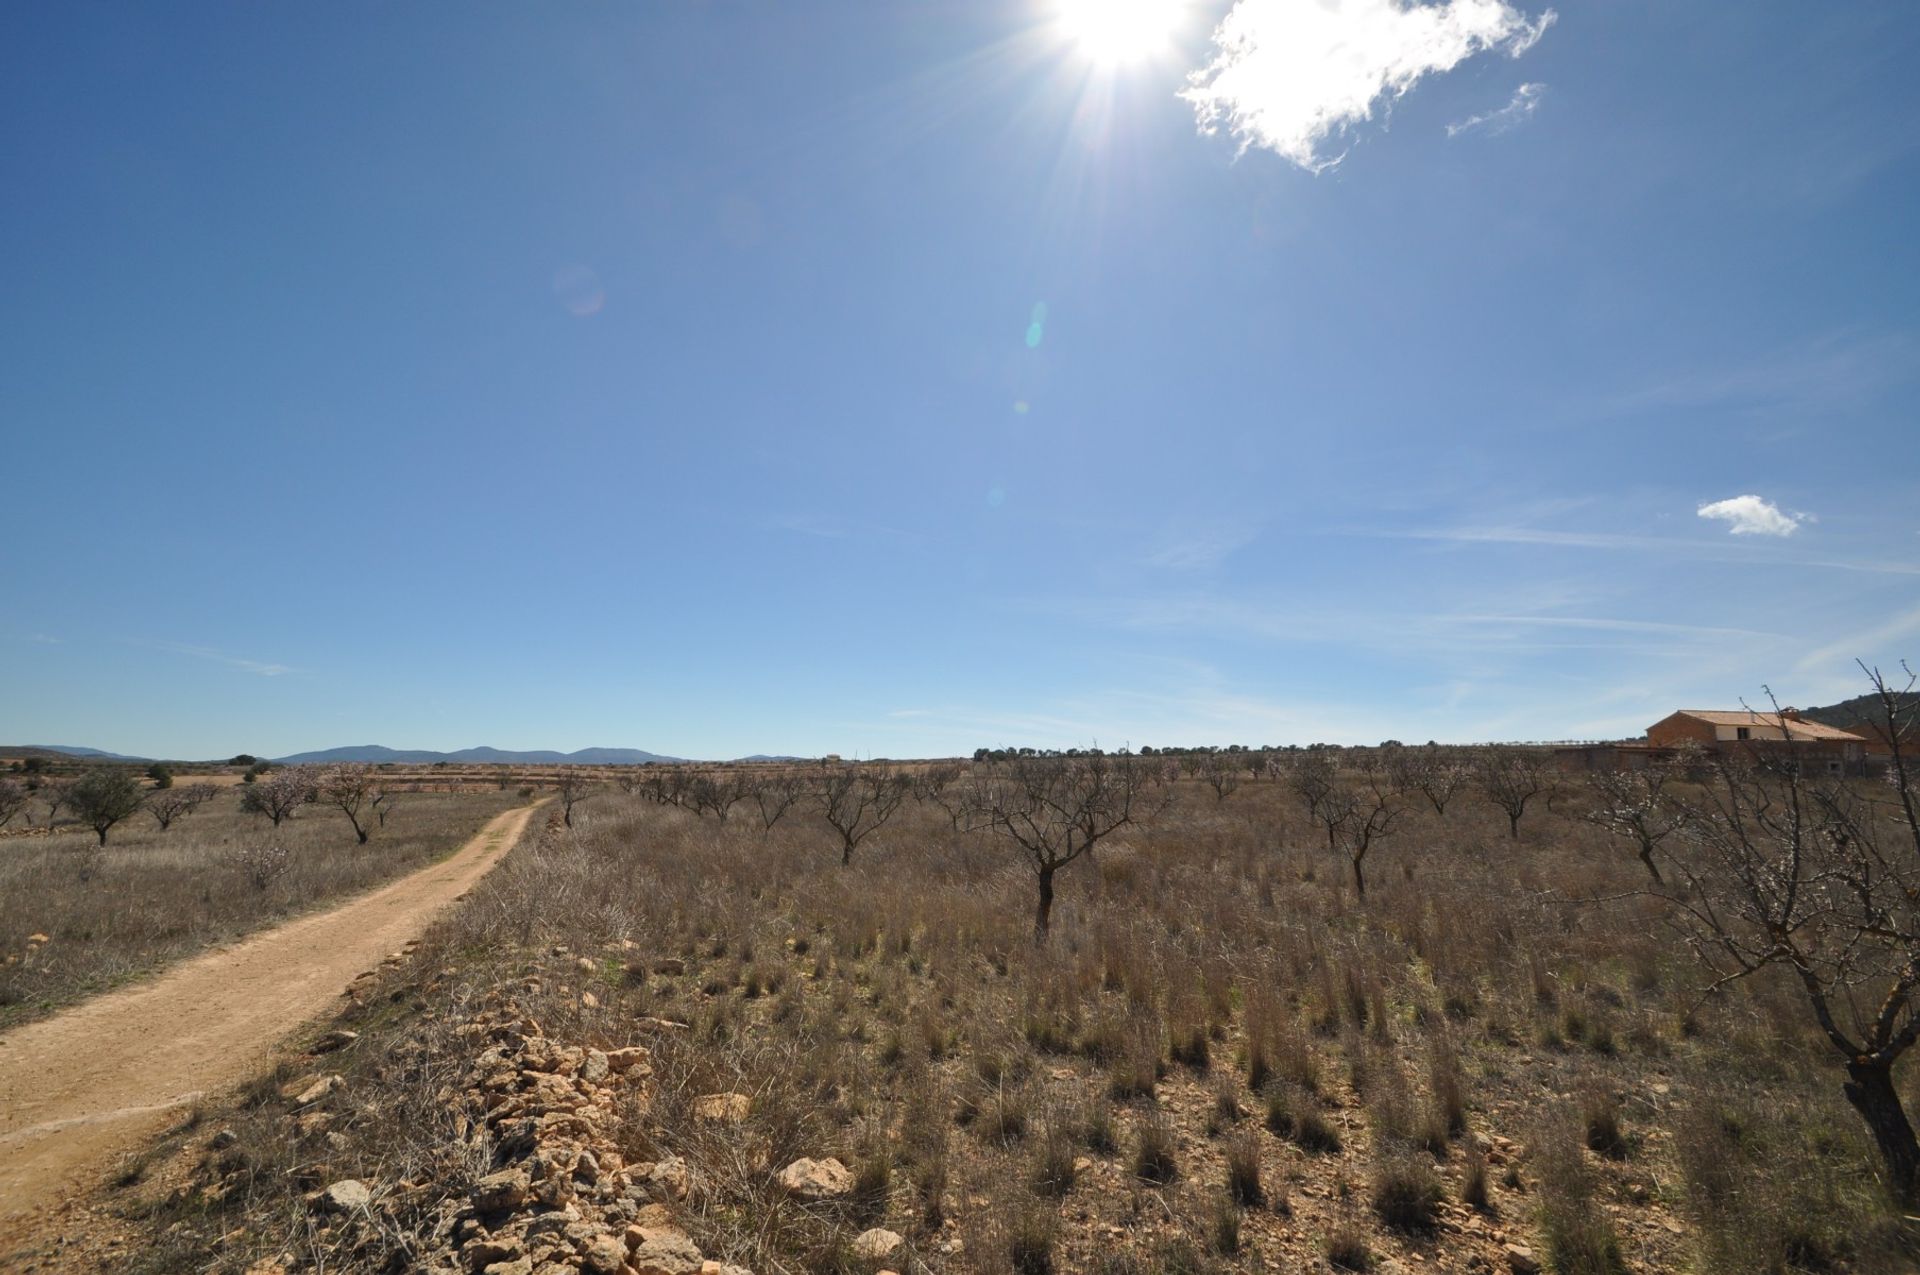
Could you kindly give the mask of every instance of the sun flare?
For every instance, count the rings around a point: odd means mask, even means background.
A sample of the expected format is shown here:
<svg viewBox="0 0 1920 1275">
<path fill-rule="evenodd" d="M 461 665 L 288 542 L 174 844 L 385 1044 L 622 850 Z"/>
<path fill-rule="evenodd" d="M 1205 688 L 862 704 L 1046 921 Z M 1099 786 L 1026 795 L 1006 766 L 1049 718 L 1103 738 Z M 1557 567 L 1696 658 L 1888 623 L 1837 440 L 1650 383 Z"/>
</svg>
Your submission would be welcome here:
<svg viewBox="0 0 1920 1275">
<path fill-rule="evenodd" d="M 1188 6 L 1188 0 L 1056 0 L 1057 21 L 1064 34 L 1085 56 L 1105 67 L 1137 61 L 1163 52 L 1169 48 Z"/>
</svg>

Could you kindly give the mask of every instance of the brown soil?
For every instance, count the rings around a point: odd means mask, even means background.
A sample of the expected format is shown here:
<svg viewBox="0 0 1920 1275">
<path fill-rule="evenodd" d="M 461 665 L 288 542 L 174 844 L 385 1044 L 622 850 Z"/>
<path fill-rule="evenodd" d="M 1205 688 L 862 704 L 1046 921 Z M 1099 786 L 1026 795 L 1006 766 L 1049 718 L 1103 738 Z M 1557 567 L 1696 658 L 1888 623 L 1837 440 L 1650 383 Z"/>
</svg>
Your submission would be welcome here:
<svg viewBox="0 0 1920 1275">
<path fill-rule="evenodd" d="M 0 1227 L 15 1244 L 59 1226 L 62 1212 L 199 1096 L 228 1088 L 267 1068 L 275 1045 L 292 1029 L 327 1010 L 346 985 L 422 932 L 437 913 L 471 888 L 519 838 L 534 807 L 503 812 L 451 857 L 332 910 L 302 919 L 191 961 L 143 985 L 93 1000 L 68 1012 L 0 1036 Z"/>
</svg>

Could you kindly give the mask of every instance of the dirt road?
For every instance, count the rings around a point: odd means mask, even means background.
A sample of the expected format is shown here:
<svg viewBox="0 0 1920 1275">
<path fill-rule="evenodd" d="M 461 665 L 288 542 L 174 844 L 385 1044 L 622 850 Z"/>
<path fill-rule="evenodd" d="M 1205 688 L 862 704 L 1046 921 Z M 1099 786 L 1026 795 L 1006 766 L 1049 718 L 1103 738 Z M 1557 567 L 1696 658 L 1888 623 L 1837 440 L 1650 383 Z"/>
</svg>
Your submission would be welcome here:
<svg viewBox="0 0 1920 1275">
<path fill-rule="evenodd" d="M 328 1009 L 350 981 L 421 933 L 436 913 L 472 887 L 517 840 L 535 808 L 523 807 L 498 815 L 453 856 L 330 911 L 313 914 L 186 963 L 145 984 L 90 1001 L 55 1017 L 0 1035 L 0 1235 L 97 1183 L 124 1156 L 167 1125 L 179 1108 L 201 1095 L 237 1084 L 270 1065 L 272 1049 L 290 1030 Z"/>
</svg>

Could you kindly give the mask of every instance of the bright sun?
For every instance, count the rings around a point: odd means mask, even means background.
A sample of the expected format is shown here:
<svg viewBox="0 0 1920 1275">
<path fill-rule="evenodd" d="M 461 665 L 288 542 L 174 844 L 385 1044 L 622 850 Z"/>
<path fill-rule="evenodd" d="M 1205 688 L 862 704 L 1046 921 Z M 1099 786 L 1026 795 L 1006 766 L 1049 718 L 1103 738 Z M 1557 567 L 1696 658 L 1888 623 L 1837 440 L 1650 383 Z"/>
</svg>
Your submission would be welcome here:
<svg viewBox="0 0 1920 1275">
<path fill-rule="evenodd" d="M 1055 0 L 1059 25 L 1068 38 L 1087 56 L 1101 65 L 1111 66 L 1131 62 L 1163 52 L 1169 47 L 1187 7 L 1187 0 Z"/>
</svg>

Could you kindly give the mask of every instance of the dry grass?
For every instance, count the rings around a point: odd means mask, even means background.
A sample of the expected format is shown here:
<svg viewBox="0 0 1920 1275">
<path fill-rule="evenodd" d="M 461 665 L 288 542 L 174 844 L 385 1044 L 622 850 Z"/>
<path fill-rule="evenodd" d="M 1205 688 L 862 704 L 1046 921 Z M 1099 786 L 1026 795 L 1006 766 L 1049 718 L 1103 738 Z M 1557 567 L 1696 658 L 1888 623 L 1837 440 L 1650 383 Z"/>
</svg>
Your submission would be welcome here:
<svg viewBox="0 0 1920 1275">
<path fill-rule="evenodd" d="M 511 856 L 352 1022 L 367 1036 L 347 1060 L 334 1144 L 290 1145 L 285 1112 L 263 1087 L 232 1152 L 257 1164 L 240 1192 L 173 1205 L 152 1220 L 155 1235 L 178 1223 L 145 1270 L 234 1270 L 281 1250 L 340 1270 L 393 1266 L 398 1249 L 337 1252 L 310 1229 L 289 1188 L 345 1177 L 464 1184 L 438 1090 L 460 1065 L 445 1028 L 478 1004 L 511 1004 L 579 1044 L 652 1046 L 658 1096 L 627 1132 L 632 1159 L 684 1155 L 697 1179 L 682 1220 L 710 1255 L 761 1273 L 848 1269 L 850 1237 L 877 1223 L 907 1235 L 912 1269 L 939 1272 L 1361 1269 L 1390 1261 L 1447 1271 L 1524 1241 L 1562 1270 L 1911 1270 L 1897 1219 L 1879 1202 L 1872 1155 L 1790 985 L 1758 978 L 1702 1005 L 1684 950 L 1636 903 L 1600 910 L 1579 900 L 1632 888 L 1640 865 L 1585 825 L 1532 809 L 1514 840 L 1500 811 L 1463 795 L 1443 817 L 1418 809 L 1373 854 L 1365 903 L 1289 791 L 1262 780 L 1219 800 L 1202 784 L 1184 784 L 1174 808 L 1063 875 L 1051 945 L 1030 939 L 1031 876 L 996 842 L 956 832 L 939 808 L 911 805 L 843 869 L 830 829 L 797 817 L 767 833 L 739 811 L 726 823 L 611 795 L 576 813 L 576 828 Z M 850 1203 L 799 1209 L 773 1189 L 772 1173 L 800 1155 L 838 1155 L 861 1176 L 862 1195 Z M 727 1129 L 691 1118 L 692 1095 L 749 1093 L 747 1122 Z M 648 1017 L 688 1023 L 684 1032 L 652 1033 Z"/>
<path fill-rule="evenodd" d="M 402 794 L 390 819 L 367 846 L 359 846 L 347 822 L 327 807 L 309 806 L 279 828 L 239 811 L 237 794 L 229 788 L 163 832 L 143 811 L 116 827 L 103 850 L 90 830 L 63 824 L 50 834 L 0 839 L 0 1027 L 17 1024 L 141 976 L 170 962 L 426 865 L 454 850 L 494 815 L 520 801 L 514 794 Z"/>
</svg>

